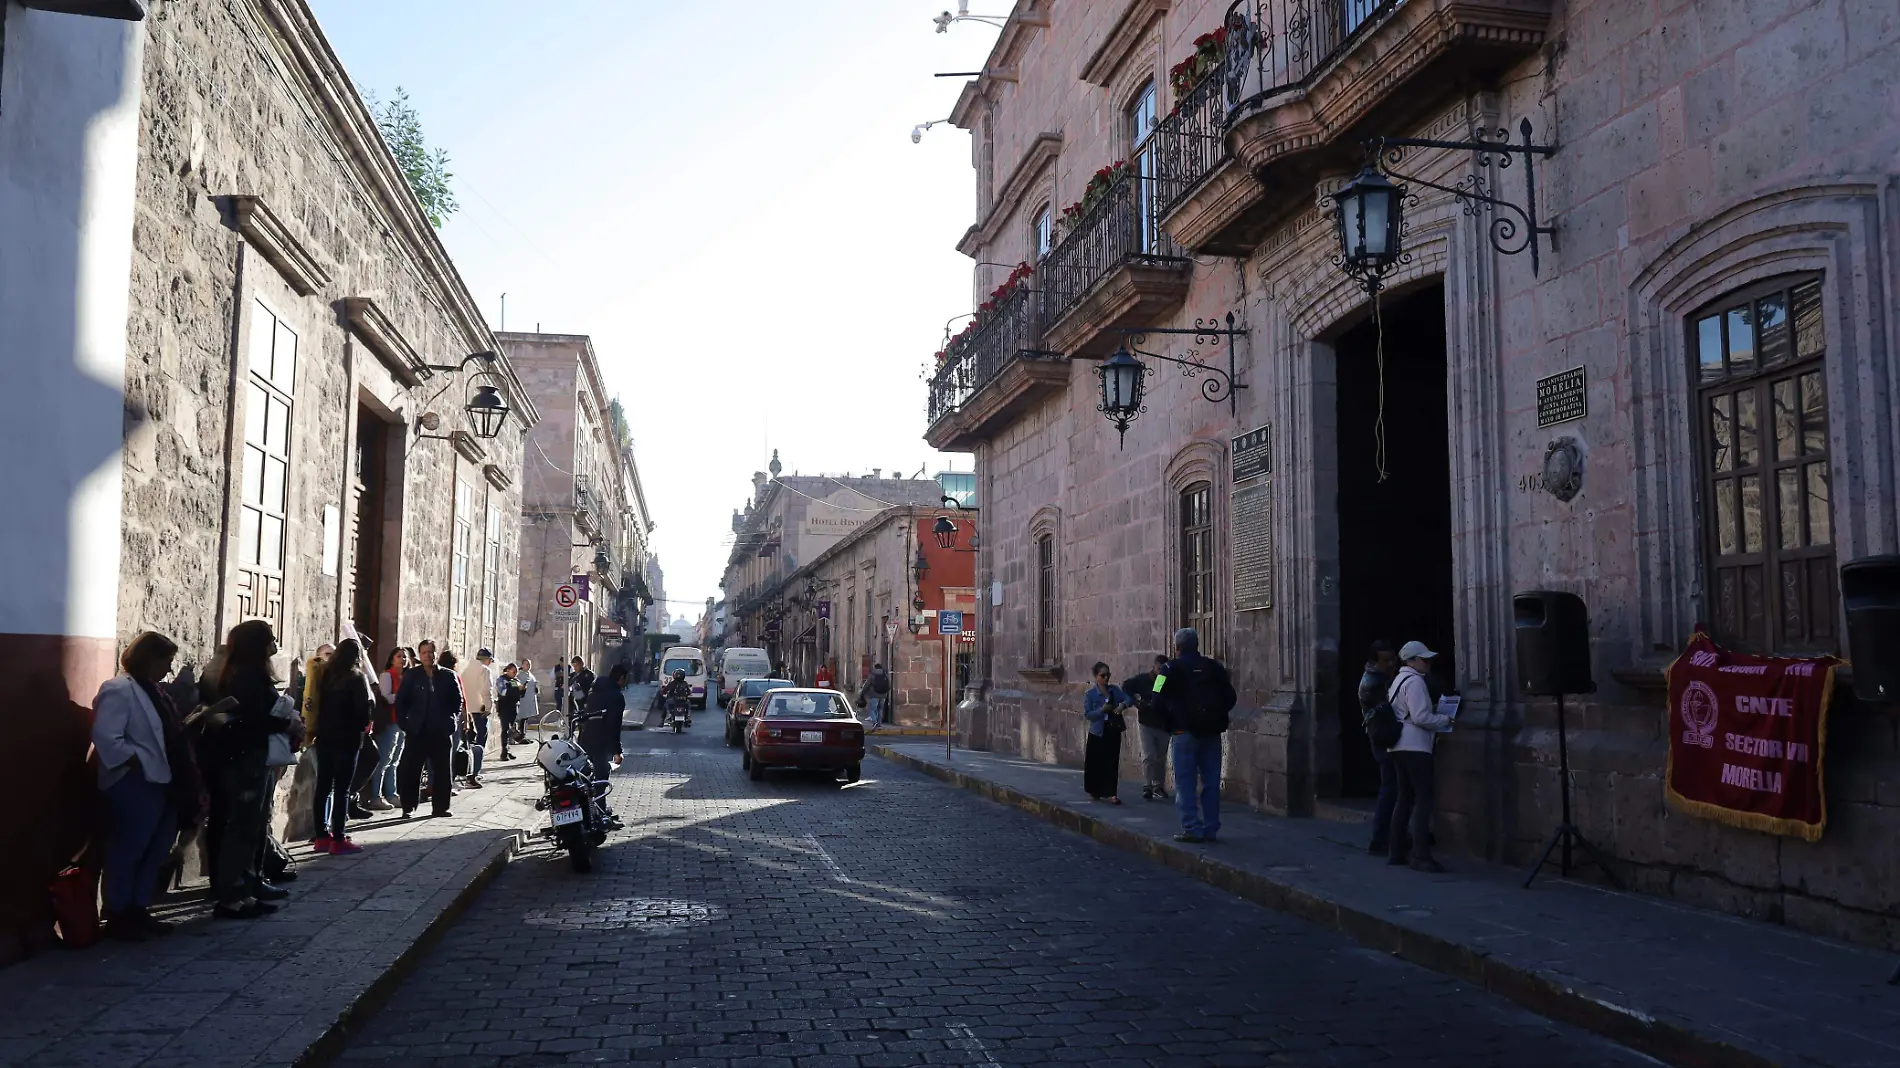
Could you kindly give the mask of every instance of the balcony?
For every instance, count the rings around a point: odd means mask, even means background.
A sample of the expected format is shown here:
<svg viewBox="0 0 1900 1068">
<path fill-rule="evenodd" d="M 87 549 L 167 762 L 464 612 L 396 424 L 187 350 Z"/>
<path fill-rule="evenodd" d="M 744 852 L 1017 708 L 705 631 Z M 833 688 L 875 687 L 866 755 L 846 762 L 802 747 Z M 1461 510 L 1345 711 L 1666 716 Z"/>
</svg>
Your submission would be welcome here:
<svg viewBox="0 0 1900 1068">
<path fill-rule="evenodd" d="M 1554 0 L 1242 0 L 1229 9 L 1224 67 L 1189 95 L 1156 132 L 1164 168 L 1162 218 L 1169 233 L 1185 248 L 1199 252 L 1242 256 L 1257 247 L 1273 224 L 1311 205 L 1314 186 L 1322 176 L 1355 170 L 1364 159 L 1358 140 L 1376 134 L 1408 134 L 1472 88 L 1490 84 L 1545 44 Z M 1218 112 L 1225 132 L 1217 157 L 1206 151 L 1204 132 Z"/>
<path fill-rule="evenodd" d="M 1155 179 L 1132 168 L 1112 182 L 1038 266 L 1036 277 L 1043 299 L 1043 348 L 1078 359 L 1107 355 L 1118 339 L 1114 329 L 1151 325 L 1185 301 L 1190 261 L 1182 255 L 1172 239 L 1157 223 L 1157 198 L 1162 187 Z"/>
<path fill-rule="evenodd" d="M 950 451 L 968 451 L 998 425 L 1013 418 L 1043 396 L 1067 387 L 1069 368 L 1060 355 L 1038 350 L 1042 310 L 1041 293 L 1027 285 L 1020 285 L 1003 299 L 976 330 L 952 345 L 930 381 L 927 412 L 929 423 L 925 439 L 935 448 Z"/>
</svg>

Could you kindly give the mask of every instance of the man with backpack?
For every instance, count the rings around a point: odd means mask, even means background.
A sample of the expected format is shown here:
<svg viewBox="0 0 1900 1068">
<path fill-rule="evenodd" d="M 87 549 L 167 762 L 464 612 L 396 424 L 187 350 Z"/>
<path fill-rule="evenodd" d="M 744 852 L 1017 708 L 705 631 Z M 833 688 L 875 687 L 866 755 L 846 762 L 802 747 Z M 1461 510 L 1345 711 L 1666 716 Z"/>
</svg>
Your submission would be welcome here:
<svg viewBox="0 0 1900 1068">
<path fill-rule="evenodd" d="M 1401 726 L 1386 696 L 1398 668 L 1395 651 L 1390 642 L 1380 638 L 1371 644 L 1358 688 L 1358 700 L 1362 717 L 1362 724 L 1379 771 L 1379 785 L 1368 852 L 1374 855 L 1387 856 L 1391 817 L 1398 795 L 1398 769 L 1389 751 L 1400 739 Z"/>
<path fill-rule="evenodd" d="M 870 673 L 865 679 L 860 699 L 867 710 L 868 722 L 866 726 L 867 731 L 874 732 L 881 726 L 888 704 L 888 696 L 890 692 L 890 681 L 888 673 L 882 664 L 874 664 Z"/>
<path fill-rule="evenodd" d="M 1155 702 L 1169 724 L 1177 806 L 1184 830 L 1173 838 L 1186 844 L 1217 841 L 1222 761 L 1222 736 L 1229 726 L 1229 714 L 1236 703 L 1236 694 L 1223 664 L 1200 654 L 1198 632 L 1192 628 L 1182 628 L 1175 633 L 1176 656 L 1156 677 L 1152 686 Z"/>
</svg>

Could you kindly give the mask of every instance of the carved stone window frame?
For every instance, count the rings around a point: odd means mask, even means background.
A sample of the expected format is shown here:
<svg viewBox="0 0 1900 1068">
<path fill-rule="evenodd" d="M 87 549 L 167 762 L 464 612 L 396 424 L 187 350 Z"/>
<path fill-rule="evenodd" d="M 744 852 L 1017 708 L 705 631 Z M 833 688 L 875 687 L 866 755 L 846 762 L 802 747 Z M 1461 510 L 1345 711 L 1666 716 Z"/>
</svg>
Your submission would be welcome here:
<svg viewBox="0 0 1900 1068">
<path fill-rule="evenodd" d="M 1889 295 L 1881 285 L 1898 267 L 1890 240 L 1900 199 L 1889 180 L 1851 181 L 1792 187 L 1749 198 L 1708 218 L 1663 249 L 1636 277 L 1629 294 L 1632 478 L 1639 626 L 1632 638 L 1636 658 L 1655 660 L 1679 647 L 1706 610 L 1706 564 L 1696 487 L 1695 407 L 1686 324 L 1691 315 L 1726 294 L 1783 275 L 1818 273 L 1823 277 L 1822 307 L 1828 347 L 1824 367 L 1830 417 L 1829 432 L 1836 560 L 1845 561 L 1900 548 L 1900 478 L 1896 477 L 1896 442 L 1900 442 L 1900 397 Z"/>
<path fill-rule="evenodd" d="M 1201 651 L 1217 657 L 1231 650 L 1232 576 L 1229 548 L 1231 533 L 1231 481 L 1226 442 L 1197 438 L 1177 450 L 1166 466 L 1162 483 L 1164 495 L 1158 514 L 1164 516 L 1166 564 L 1166 610 L 1169 621 L 1168 640 L 1176 628 L 1185 625 L 1177 619 L 1183 599 L 1183 545 L 1179 512 L 1183 493 L 1196 483 L 1208 482 L 1214 578 L 1214 602 L 1212 608 L 1213 632 L 1201 634 Z"/>
<path fill-rule="evenodd" d="M 1038 510 L 1028 525 L 1027 586 L 1029 592 L 1026 616 L 1029 630 L 1024 667 L 1018 670 L 1024 677 L 1037 681 L 1056 682 L 1062 678 L 1065 629 L 1063 607 L 1064 576 L 1060 510 L 1051 504 Z M 1046 605 L 1041 595 L 1040 548 L 1044 538 L 1049 539 L 1052 551 L 1051 590 Z M 1044 638 L 1045 629 L 1050 636 L 1046 644 Z"/>
</svg>

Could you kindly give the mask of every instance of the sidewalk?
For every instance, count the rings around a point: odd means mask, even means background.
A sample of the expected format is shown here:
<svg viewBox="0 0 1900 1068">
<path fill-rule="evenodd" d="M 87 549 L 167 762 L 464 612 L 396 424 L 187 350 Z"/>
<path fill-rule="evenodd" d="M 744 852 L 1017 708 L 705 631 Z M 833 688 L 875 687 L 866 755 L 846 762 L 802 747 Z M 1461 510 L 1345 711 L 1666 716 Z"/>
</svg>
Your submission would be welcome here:
<svg viewBox="0 0 1900 1068">
<path fill-rule="evenodd" d="M 1487 989 L 1543 1015 L 1583 1027 L 1675 1065 L 1891 1066 L 1900 1063 L 1900 988 L 1885 984 L 1895 965 L 1892 957 L 1779 927 L 1559 879 L 1552 867 L 1528 891 L 1520 888 L 1525 873 L 1452 856 L 1449 875 L 1431 876 L 1388 865 L 1365 853 L 1366 827 L 1314 819 L 1283 819 L 1226 803 L 1218 845 L 1179 845 L 1171 837 L 1179 828 L 1173 804 L 1143 803 L 1138 783 L 1123 783 L 1121 806 L 1091 803 L 1081 794 L 1080 771 L 958 748 L 947 765 L 943 745 L 896 741 L 873 744 L 872 753 L 1165 865 L 1262 904 L 1340 931 L 1363 943 Z"/>
<path fill-rule="evenodd" d="M 54 950 L 0 971 L 0 1066 L 28 1068 L 246 1068 L 317 1063 L 351 1020 L 383 997 L 515 852 L 523 830 L 537 824 L 531 806 L 540 786 L 530 747 L 518 747 L 515 762 L 492 762 L 484 770 L 486 787 L 455 795 L 452 819 L 401 819 L 393 812 L 350 826 L 351 835 L 366 851 L 349 857 L 315 856 L 306 842 L 286 843 L 297 857 L 299 876 L 278 913 L 255 921 L 215 921 L 202 888 L 168 896 L 154 912 L 181 925 L 169 936 L 142 943 L 103 942 L 87 950 Z"/>
</svg>

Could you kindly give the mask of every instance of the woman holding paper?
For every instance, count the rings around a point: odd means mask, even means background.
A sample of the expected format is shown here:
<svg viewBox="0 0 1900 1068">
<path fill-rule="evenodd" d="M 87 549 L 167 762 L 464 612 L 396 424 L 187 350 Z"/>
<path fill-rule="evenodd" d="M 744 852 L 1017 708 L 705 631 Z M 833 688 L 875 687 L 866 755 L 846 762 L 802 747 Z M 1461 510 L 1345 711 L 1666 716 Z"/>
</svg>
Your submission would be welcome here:
<svg viewBox="0 0 1900 1068">
<path fill-rule="evenodd" d="M 1426 678 L 1436 654 L 1420 641 L 1409 641 L 1398 651 L 1402 666 L 1386 697 L 1402 725 L 1401 737 L 1390 753 L 1397 766 L 1399 791 L 1388 839 L 1390 844 L 1389 865 L 1410 864 L 1414 869 L 1430 872 L 1446 871 L 1431 855 L 1430 825 L 1435 805 L 1435 765 L 1433 750 L 1437 731 L 1449 725 L 1452 718 L 1436 711 Z"/>
</svg>

